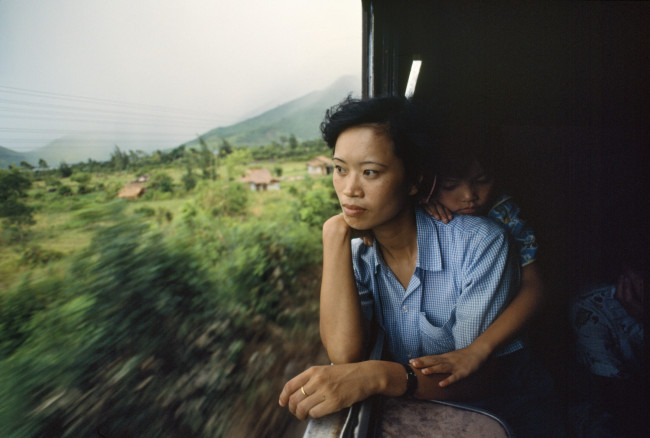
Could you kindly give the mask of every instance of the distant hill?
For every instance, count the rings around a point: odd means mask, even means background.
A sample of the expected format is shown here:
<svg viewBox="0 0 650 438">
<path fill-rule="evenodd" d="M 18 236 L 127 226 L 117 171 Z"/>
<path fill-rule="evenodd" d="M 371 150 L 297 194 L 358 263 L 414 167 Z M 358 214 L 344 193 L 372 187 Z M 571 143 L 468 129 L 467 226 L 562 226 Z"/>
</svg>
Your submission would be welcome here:
<svg viewBox="0 0 650 438">
<path fill-rule="evenodd" d="M 23 153 L 16 152 L 10 149 L 0 146 L 0 168 L 6 169 L 10 164 L 19 165 L 20 161 L 25 161 L 30 162 L 28 157 Z"/>
<path fill-rule="evenodd" d="M 360 96 L 361 80 L 352 76 L 343 76 L 325 89 L 313 92 L 246 120 L 226 127 L 214 128 L 201 136 L 210 144 L 215 144 L 224 139 L 234 145 L 241 145 L 256 146 L 269 144 L 273 141 L 278 141 L 282 136 L 287 137 L 291 134 L 295 135 L 298 140 L 309 140 L 320 138 L 319 126 L 323 119 L 325 110 L 338 103 L 348 95 Z M 185 144 L 189 147 L 195 146 L 198 140 L 195 139 Z"/>
<path fill-rule="evenodd" d="M 19 153 L 6 148 L 0 147 L 0 168 L 6 168 L 11 164 L 18 166 L 21 161 L 25 161 L 36 167 L 40 159 L 44 159 L 50 167 L 57 167 L 63 162 L 70 164 L 87 161 L 89 158 L 98 161 L 106 161 L 110 159 L 110 155 L 115 149 L 115 141 L 97 138 L 91 134 L 82 135 L 78 134 L 61 137 L 54 140 L 43 147 L 32 151 Z"/>
<path fill-rule="evenodd" d="M 312 92 L 304 96 L 288 102 L 246 120 L 229 126 L 214 128 L 201 136 L 211 145 L 220 144 L 223 138 L 233 145 L 241 145 L 256 146 L 269 144 L 274 141 L 279 141 L 281 137 L 288 137 L 292 134 L 300 141 L 316 139 L 320 137 L 319 127 L 326 109 L 338 103 L 348 95 L 360 96 L 361 80 L 352 76 L 343 76 L 325 89 Z M 26 161 L 35 166 L 42 157 L 51 167 L 56 167 L 63 161 L 70 164 L 91 160 L 107 161 L 117 145 L 122 144 L 116 139 L 108 140 L 87 134 L 62 137 L 53 141 L 41 148 L 25 153 L 19 153 L 0 146 L 0 166 L 6 169 L 9 164 L 17 165 L 22 161 Z M 184 143 L 189 147 L 198 146 L 198 140 L 193 138 Z"/>
<path fill-rule="evenodd" d="M 32 157 L 32 161 L 37 162 L 41 157 L 52 167 L 58 167 L 61 162 L 65 162 L 69 164 L 86 161 L 90 158 L 97 161 L 106 161 L 110 159 L 110 154 L 115 150 L 115 141 L 111 140 L 101 139 L 90 134 L 85 135 L 72 135 L 59 138 L 49 143 L 45 146 L 27 154 Z"/>
</svg>

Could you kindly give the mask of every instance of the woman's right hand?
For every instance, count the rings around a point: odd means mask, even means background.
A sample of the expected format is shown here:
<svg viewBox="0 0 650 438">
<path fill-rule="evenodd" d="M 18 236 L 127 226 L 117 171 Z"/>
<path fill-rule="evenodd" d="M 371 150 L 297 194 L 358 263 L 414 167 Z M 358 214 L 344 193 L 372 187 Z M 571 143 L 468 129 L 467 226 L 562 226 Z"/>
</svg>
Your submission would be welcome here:
<svg viewBox="0 0 650 438">
<path fill-rule="evenodd" d="M 363 243 L 367 246 L 373 246 L 374 236 L 371 230 L 359 230 L 351 228 L 344 219 L 343 212 L 328 219 L 323 226 L 323 238 L 328 238 L 342 234 L 349 234 L 349 238 L 363 238 Z"/>
<path fill-rule="evenodd" d="M 368 363 L 352 363 L 348 364 L 312 367 L 295 377 L 285 384 L 279 399 L 280 406 L 288 408 L 298 419 L 303 420 L 308 417 L 317 418 L 338 411 L 366 398 L 374 393 L 370 389 L 373 385 L 367 374 L 359 371 Z"/>
<path fill-rule="evenodd" d="M 351 237 L 353 229 L 348 225 L 344 218 L 343 213 L 339 213 L 325 221 L 323 225 L 323 239 L 327 239 L 332 238 L 343 235 Z"/>
<path fill-rule="evenodd" d="M 364 361 L 352 363 L 311 367 L 286 383 L 279 398 L 279 405 L 288 408 L 292 414 L 302 421 L 308 417 L 319 418 L 348 407 L 375 394 L 383 394 L 389 396 L 400 396 L 406 389 L 406 381 L 403 367 L 397 363 L 384 361 Z"/>
</svg>

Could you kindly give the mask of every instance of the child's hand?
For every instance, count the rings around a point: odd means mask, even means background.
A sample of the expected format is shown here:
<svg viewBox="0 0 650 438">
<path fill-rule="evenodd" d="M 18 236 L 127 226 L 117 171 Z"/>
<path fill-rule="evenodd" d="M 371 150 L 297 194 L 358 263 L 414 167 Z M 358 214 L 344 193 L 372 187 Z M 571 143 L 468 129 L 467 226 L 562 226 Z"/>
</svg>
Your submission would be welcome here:
<svg viewBox="0 0 650 438">
<path fill-rule="evenodd" d="M 487 358 L 466 348 L 439 355 L 434 355 L 413 359 L 409 362 L 411 366 L 420 370 L 423 374 L 446 373 L 451 373 L 448 377 L 439 382 L 439 387 L 444 387 L 456 382 L 470 375 L 478 370 Z"/>
<path fill-rule="evenodd" d="M 428 214 L 436 219 L 441 221 L 444 223 L 448 223 L 453 217 L 453 213 L 443 205 L 439 203 L 434 200 L 430 200 L 428 204 L 423 204 L 423 207 Z"/>
</svg>

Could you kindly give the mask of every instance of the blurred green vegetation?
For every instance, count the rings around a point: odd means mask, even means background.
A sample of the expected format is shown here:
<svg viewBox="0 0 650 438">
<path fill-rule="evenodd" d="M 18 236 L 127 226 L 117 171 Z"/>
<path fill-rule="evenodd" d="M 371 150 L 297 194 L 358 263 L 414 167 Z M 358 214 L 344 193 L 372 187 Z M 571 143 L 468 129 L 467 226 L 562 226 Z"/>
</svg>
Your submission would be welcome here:
<svg viewBox="0 0 650 438">
<path fill-rule="evenodd" d="M 318 353 L 318 293 L 321 253 L 320 225 L 339 209 L 328 177 L 287 182 L 280 191 L 255 193 L 236 181 L 234 173 L 247 165 L 241 158 L 250 155 L 234 150 L 232 158 L 221 157 L 222 167 L 206 157 L 205 150 L 187 155 L 183 149 L 158 157 L 116 152 L 108 164 L 84 163 L 53 170 L 3 171 L 1 177 L 22 181 L 16 200 L 29 209 L 33 223 L 22 222 L 22 235 L 10 234 L 16 223 L 4 218 L 0 270 L 4 290 L 0 297 L 0 437 L 78 437 L 83 436 L 130 437 L 231 437 L 234 429 L 249 436 L 280 436 L 293 420 L 287 411 L 277 407 L 277 398 L 289 370 L 309 365 Z M 128 168 L 136 161 L 143 167 L 151 159 L 165 164 L 147 167 L 150 176 L 145 197 L 132 201 L 114 199 L 122 184 L 135 178 Z M 298 163 L 274 161 L 265 164 L 278 175 L 286 164 L 295 176 Z M 193 174 L 196 184 L 187 183 L 188 166 L 201 162 L 200 173 Z"/>
</svg>

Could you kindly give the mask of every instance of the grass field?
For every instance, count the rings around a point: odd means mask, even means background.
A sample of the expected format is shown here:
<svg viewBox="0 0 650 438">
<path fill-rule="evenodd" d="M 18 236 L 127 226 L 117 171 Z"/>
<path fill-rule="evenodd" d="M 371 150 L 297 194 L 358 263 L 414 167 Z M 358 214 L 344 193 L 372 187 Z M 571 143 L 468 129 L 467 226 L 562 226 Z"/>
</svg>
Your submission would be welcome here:
<svg viewBox="0 0 650 438">
<path fill-rule="evenodd" d="M 139 172 L 107 172 L 73 176 L 65 179 L 53 177 L 35 181 L 28 192 L 27 203 L 35 209 L 34 224 L 28 228 L 28 237 L 22 241 L 0 246 L 0 289 L 5 290 L 17 282 L 26 274 L 34 275 L 53 257 L 68 258 L 89 244 L 95 231 L 102 223 L 104 212 L 112 202 L 125 205 L 125 214 L 131 215 L 141 211 L 153 211 L 152 223 L 162 216 L 172 221 L 181 216 L 184 206 L 198 201 L 196 191 L 185 191 L 181 179 L 186 172 L 183 168 L 168 166 L 148 173 L 154 175 L 164 173 L 172 178 L 175 190 L 171 193 L 150 193 L 137 200 L 117 200 L 117 192 L 128 182 L 133 181 L 139 176 Z M 280 161 L 252 163 L 248 166 L 237 166 L 237 172 L 249 167 L 264 167 L 275 173 L 276 168 L 281 168 L 282 189 L 249 193 L 248 213 L 257 217 L 282 209 L 291 208 L 287 205 L 285 190 L 294 185 L 300 185 L 307 174 L 306 161 Z M 63 186 L 70 187 L 70 195 L 62 196 L 59 190 Z M 227 175 L 227 170 L 223 167 L 216 169 L 219 175 Z M 80 195 L 80 186 L 85 186 L 89 192 Z M 203 185 L 209 185 L 210 181 L 203 181 Z M 31 262 L 25 261 L 29 254 Z"/>
</svg>

